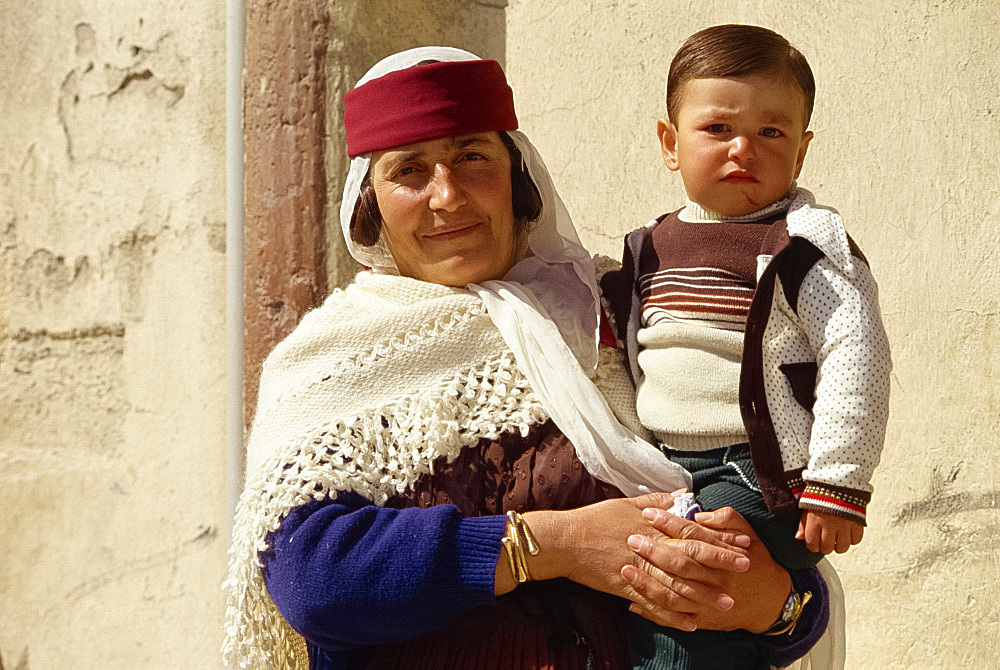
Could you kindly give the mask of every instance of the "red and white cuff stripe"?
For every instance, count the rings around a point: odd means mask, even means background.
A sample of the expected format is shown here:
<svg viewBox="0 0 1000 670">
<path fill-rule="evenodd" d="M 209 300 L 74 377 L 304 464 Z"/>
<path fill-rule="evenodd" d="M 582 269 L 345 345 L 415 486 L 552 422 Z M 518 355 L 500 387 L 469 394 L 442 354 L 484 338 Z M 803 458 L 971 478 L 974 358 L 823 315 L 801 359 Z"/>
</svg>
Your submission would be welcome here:
<svg viewBox="0 0 1000 670">
<path fill-rule="evenodd" d="M 799 496 L 799 508 L 824 512 L 855 521 L 866 526 L 866 511 L 867 505 L 870 500 L 870 494 L 865 492 L 839 488 L 809 482 Z"/>
</svg>

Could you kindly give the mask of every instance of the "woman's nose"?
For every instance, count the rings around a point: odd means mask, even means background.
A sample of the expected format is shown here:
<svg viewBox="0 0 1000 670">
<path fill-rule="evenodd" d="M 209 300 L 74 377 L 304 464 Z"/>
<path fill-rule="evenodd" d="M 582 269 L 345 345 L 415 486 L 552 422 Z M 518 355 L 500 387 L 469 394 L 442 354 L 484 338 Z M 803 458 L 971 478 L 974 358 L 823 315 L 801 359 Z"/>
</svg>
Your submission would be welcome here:
<svg viewBox="0 0 1000 670">
<path fill-rule="evenodd" d="M 438 164 L 434 169 L 431 181 L 428 186 L 430 191 L 428 202 L 429 207 L 433 210 L 454 211 L 465 204 L 467 200 L 465 190 L 459 179 L 448 167 Z"/>
<path fill-rule="evenodd" d="M 730 144 L 729 155 L 731 159 L 743 162 L 754 160 L 755 156 L 752 143 L 749 137 L 738 135 L 731 140 Z"/>
</svg>

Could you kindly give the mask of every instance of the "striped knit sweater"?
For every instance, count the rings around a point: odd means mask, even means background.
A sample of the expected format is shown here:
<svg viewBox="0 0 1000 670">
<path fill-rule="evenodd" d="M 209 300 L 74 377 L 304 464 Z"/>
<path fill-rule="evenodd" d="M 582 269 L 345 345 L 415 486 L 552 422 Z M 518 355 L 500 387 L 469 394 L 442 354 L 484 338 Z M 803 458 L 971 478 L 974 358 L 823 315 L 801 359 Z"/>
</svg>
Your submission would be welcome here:
<svg viewBox="0 0 1000 670">
<path fill-rule="evenodd" d="M 640 255 L 638 289 L 641 297 L 643 326 L 638 332 L 639 364 L 646 376 L 637 393 L 637 411 L 643 423 L 666 446 L 674 449 L 696 451 L 716 448 L 747 441 L 738 404 L 739 373 L 747 315 L 755 289 L 756 256 L 770 221 L 747 223 L 720 222 L 692 223 L 670 216 L 659 225 Z"/>
</svg>

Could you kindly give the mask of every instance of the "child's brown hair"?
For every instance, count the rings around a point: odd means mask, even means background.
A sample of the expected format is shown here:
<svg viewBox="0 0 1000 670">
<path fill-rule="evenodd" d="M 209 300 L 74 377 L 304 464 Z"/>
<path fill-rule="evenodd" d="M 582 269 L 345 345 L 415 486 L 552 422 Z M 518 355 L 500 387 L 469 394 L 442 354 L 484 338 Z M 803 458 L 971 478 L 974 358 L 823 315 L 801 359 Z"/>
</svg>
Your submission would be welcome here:
<svg viewBox="0 0 1000 670">
<path fill-rule="evenodd" d="M 709 27 L 690 36 L 676 53 L 671 63 L 667 81 L 666 102 L 668 118 L 675 125 L 680 102 L 682 85 L 692 79 L 739 77 L 768 70 L 793 81 L 805 96 L 805 127 L 808 127 L 815 95 L 815 83 L 812 72 L 804 56 L 782 36 L 768 29 L 756 26 L 736 24 L 727 24 Z"/>
</svg>

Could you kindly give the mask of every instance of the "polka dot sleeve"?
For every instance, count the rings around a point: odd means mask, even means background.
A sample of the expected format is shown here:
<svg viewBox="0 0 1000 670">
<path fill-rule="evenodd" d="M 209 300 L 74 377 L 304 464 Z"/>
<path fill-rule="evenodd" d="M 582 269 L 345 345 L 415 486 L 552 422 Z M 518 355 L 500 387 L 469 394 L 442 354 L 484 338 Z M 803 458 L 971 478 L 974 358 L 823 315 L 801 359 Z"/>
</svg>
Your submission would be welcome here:
<svg viewBox="0 0 1000 670">
<path fill-rule="evenodd" d="M 888 415 L 890 352 L 877 301 L 877 287 L 867 265 L 855 258 L 849 274 L 845 274 L 826 258 L 821 258 L 805 276 L 799 293 L 798 314 L 816 357 L 819 372 L 815 389 L 814 420 L 810 437 L 808 466 L 802 474 L 807 487 L 799 507 L 846 513 L 841 516 L 853 516 L 849 509 L 859 507 L 861 521 L 872 489 L 870 479 L 880 457 Z"/>
</svg>

